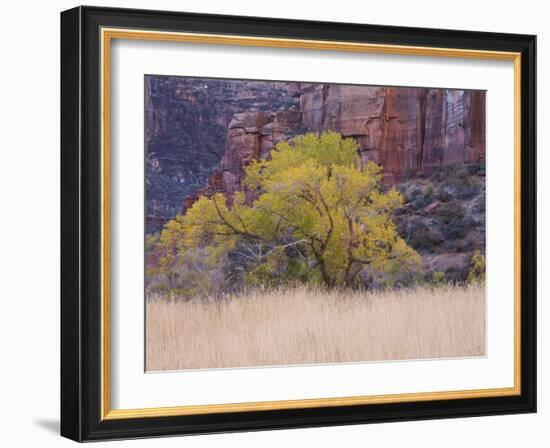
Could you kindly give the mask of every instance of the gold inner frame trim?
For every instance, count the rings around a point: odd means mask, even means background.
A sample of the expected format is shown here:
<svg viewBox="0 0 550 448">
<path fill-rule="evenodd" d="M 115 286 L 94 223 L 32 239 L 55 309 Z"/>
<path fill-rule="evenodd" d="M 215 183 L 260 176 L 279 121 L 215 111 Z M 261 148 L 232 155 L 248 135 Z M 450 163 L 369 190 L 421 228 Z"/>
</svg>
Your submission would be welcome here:
<svg viewBox="0 0 550 448">
<path fill-rule="evenodd" d="M 102 420 L 193 415 L 218 413 L 312 408 L 372 404 L 416 402 L 424 401 L 511 396 L 521 394 L 521 264 L 520 229 L 521 221 L 521 53 L 462 49 L 328 41 L 206 34 L 150 31 L 133 29 L 101 28 L 101 220 L 101 373 L 101 399 L 100 411 Z M 514 387 L 396 394 L 252 402 L 221 404 L 127 409 L 111 409 L 110 328 L 110 121 L 110 52 L 112 39 L 123 39 L 223 45 L 229 45 L 375 53 L 436 57 L 449 57 L 513 61 L 514 67 L 514 286 Z"/>
</svg>

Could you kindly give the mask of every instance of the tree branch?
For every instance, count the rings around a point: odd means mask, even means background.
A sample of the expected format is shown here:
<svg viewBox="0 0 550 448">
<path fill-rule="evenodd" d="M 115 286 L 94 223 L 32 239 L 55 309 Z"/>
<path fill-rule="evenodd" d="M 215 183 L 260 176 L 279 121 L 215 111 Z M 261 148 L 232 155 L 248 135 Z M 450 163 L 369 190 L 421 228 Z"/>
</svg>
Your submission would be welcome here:
<svg viewBox="0 0 550 448">
<path fill-rule="evenodd" d="M 238 229 L 228 221 L 228 220 L 223 214 L 219 207 L 215 198 L 213 195 L 212 199 L 218 215 L 222 221 L 222 224 L 227 226 L 228 227 L 236 234 L 249 237 L 254 239 L 261 240 L 261 238 L 256 235 L 250 233 L 245 230 L 243 225 L 243 231 L 242 231 Z"/>
</svg>

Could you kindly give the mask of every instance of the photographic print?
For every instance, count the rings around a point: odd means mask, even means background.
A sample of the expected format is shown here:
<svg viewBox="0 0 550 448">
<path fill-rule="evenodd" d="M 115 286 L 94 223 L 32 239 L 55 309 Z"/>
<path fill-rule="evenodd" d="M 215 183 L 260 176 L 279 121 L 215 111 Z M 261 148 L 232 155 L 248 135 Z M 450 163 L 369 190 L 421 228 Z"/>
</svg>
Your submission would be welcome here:
<svg viewBox="0 0 550 448">
<path fill-rule="evenodd" d="M 474 357 L 486 355 L 485 244 L 485 91 L 452 89 L 224 79 L 145 75 L 145 247 L 146 371 L 158 371 Z"/>
<path fill-rule="evenodd" d="M 140 10 L 80 6 L 61 13 L 61 354 L 60 433 L 71 440 L 86 441 L 280 429 L 536 412 L 536 36 L 514 34 Z"/>
</svg>

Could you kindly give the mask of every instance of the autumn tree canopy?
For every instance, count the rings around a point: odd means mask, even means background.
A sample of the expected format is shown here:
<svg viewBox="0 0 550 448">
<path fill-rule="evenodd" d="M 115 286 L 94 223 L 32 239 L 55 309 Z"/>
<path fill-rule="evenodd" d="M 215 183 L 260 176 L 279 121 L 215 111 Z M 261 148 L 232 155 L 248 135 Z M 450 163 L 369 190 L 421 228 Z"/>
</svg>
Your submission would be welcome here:
<svg viewBox="0 0 550 448">
<path fill-rule="evenodd" d="M 394 189 L 387 191 L 380 187 L 381 167 L 373 162 L 361 163 L 355 140 L 343 138 L 339 133 L 328 132 L 319 136 L 311 133 L 278 144 L 271 152 L 268 160 L 255 161 L 246 167 L 242 190 L 229 199 L 219 193 L 209 197 L 200 197 L 186 213 L 178 216 L 166 224 L 156 244 L 160 254 L 157 266 L 166 274 L 177 272 L 196 275 L 197 271 L 233 266 L 232 275 L 241 276 L 245 282 L 269 285 L 282 281 L 320 282 L 329 287 L 357 287 L 361 271 L 388 272 L 411 267 L 419 263 L 419 255 L 399 236 L 391 214 L 404 203 L 401 194 Z"/>
</svg>

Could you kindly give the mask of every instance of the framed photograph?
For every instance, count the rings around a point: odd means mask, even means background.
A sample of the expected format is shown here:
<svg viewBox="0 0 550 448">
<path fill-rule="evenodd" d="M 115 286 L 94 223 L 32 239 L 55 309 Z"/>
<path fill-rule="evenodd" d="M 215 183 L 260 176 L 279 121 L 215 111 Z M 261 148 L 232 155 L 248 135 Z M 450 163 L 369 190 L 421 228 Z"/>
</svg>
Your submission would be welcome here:
<svg viewBox="0 0 550 448">
<path fill-rule="evenodd" d="M 79 7 L 61 13 L 61 120 L 62 222 L 61 435 L 81 441 L 536 412 L 536 347 L 535 36 L 88 7 Z"/>
</svg>

